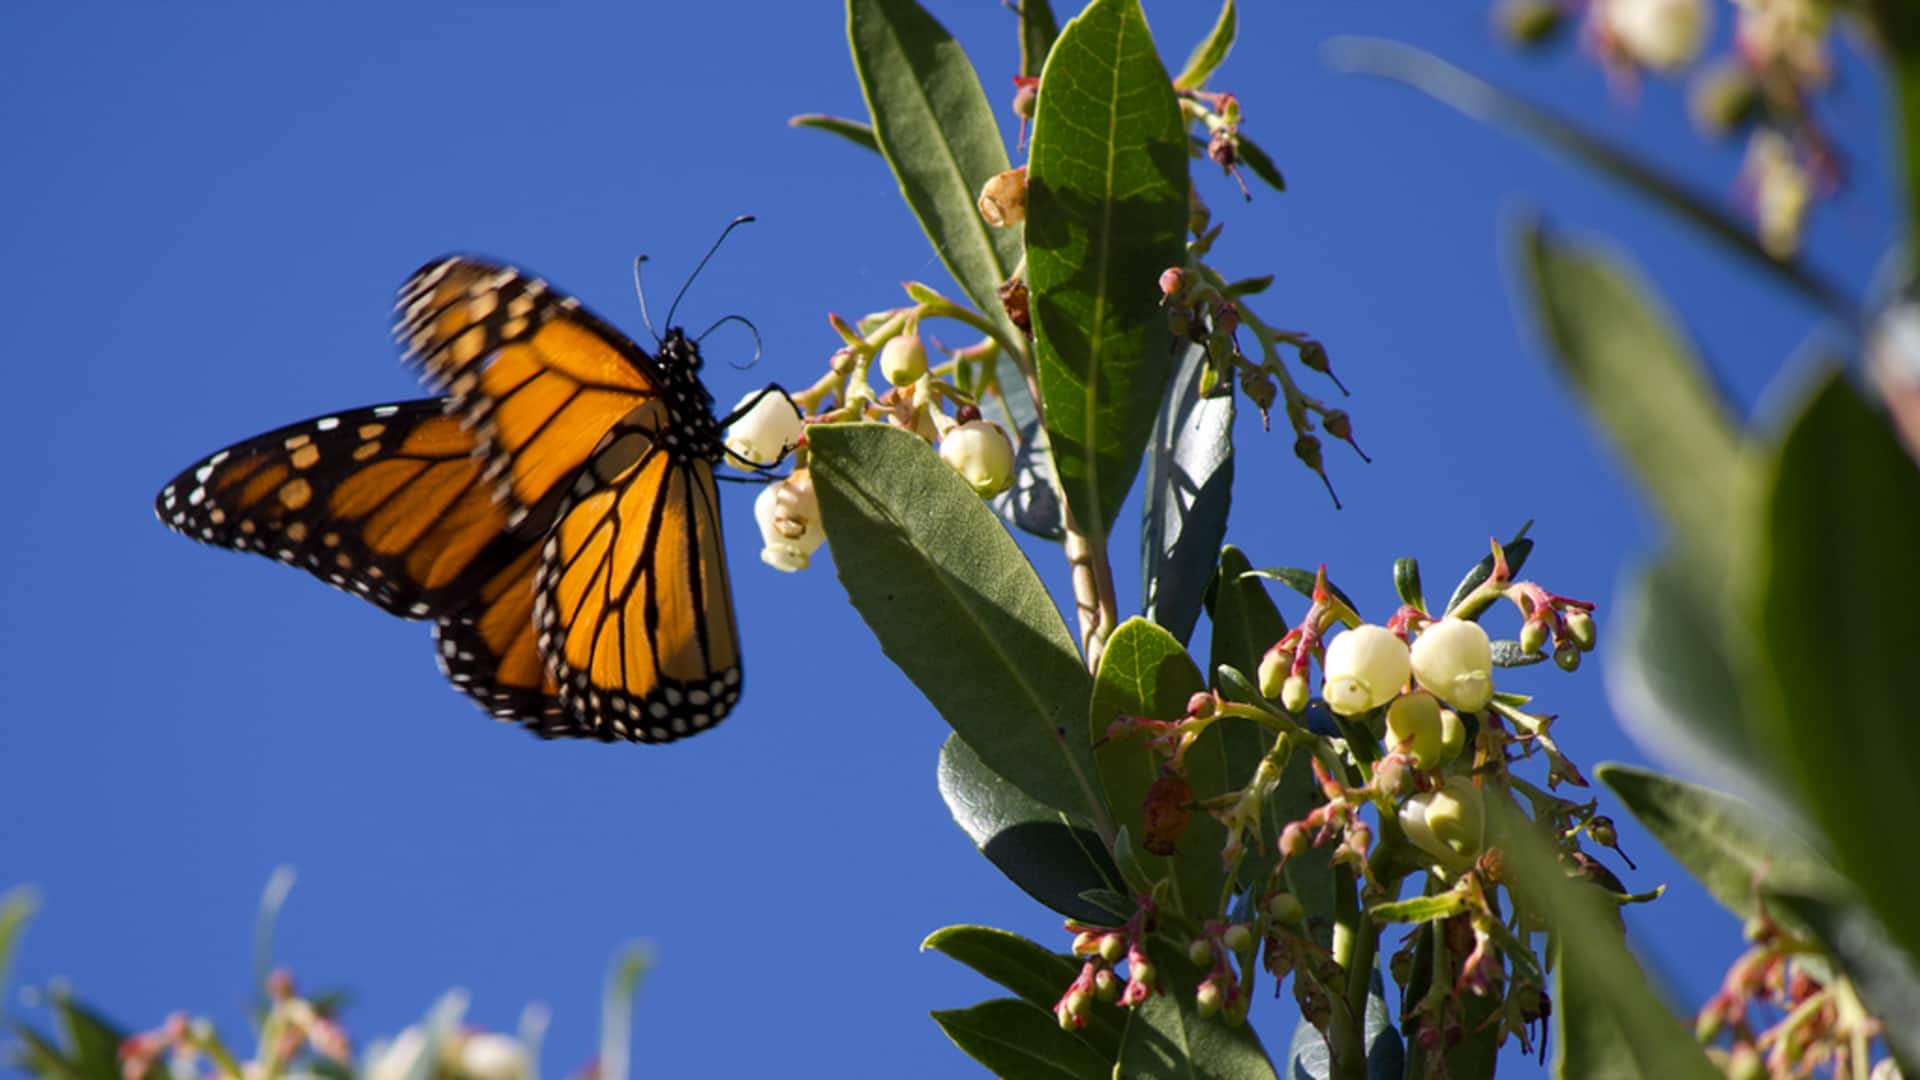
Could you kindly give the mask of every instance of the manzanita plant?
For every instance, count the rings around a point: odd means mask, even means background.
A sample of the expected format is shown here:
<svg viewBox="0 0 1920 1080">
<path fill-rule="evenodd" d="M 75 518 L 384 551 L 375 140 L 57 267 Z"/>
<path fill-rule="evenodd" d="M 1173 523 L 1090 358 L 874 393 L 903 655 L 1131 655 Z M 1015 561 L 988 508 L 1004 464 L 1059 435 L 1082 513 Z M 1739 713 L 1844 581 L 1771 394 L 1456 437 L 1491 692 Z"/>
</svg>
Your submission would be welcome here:
<svg viewBox="0 0 1920 1080">
<path fill-rule="evenodd" d="M 1019 67 L 983 81 L 958 43 L 914 0 L 846 0 L 850 47 L 871 118 L 795 117 L 879 153 L 962 295 L 909 281 L 905 305 L 832 322 L 842 342 L 815 383 L 762 402 L 728 432 L 730 451 L 758 463 L 792 448 L 794 468 L 755 503 L 768 565 L 799 572 L 827 542 L 844 585 L 882 647 L 954 729 L 939 754 L 938 785 L 956 820 L 995 867 L 1062 920 L 1057 941 L 964 924 L 934 931 L 924 943 L 1000 984 L 1007 996 L 932 1014 L 958 1047 L 1000 1075 L 1022 1077 L 1491 1076 L 1503 1045 L 1553 1056 L 1556 1076 L 1893 1076 L 1920 1064 L 1920 863 L 1901 844 L 1920 807 L 1909 773 L 1920 754 L 1904 672 L 1920 649 L 1913 537 L 1920 536 L 1920 476 L 1885 416 L 1828 365 L 1773 432 L 1743 431 L 1692 348 L 1618 258 L 1525 220 L 1515 244 L 1526 293 L 1552 355 L 1615 440 L 1670 526 L 1669 550 L 1633 579 L 1603 632 L 1595 607 L 1522 575 L 1535 546 L 1524 527 L 1469 568 L 1443 599 L 1410 556 L 1390 567 L 1399 606 L 1363 613 L 1321 567 L 1263 567 L 1228 538 L 1239 402 L 1333 493 L 1323 435 L 1360 451 L 1325 344 L 1275 314 L 1262 278 L 1228 279 L 1208 260 L 1232 235 L 1193 190 L 1196 167 L 1285 190 L 1275 162 L 1252 141 L 1260 106 L 1210 88 L 1239 31 L 1233 0 L 1176 74 L 1168 72 L 1137 0 L 1095 0 L 1062 26 L 1044 0 L 1019 6 Z M 1771 809 L 1649 771 L 1601 764 L 1590 771 L 1745 925 L 1750 947 L 1688 1024 L 1672 1012 L 1627 951 L 1619 908 L 1658 897 L 1621 884 L 1616 828 L 1558 735 L 1553 702 L 1512 692 L 1502 672 L 1550 660 L 1570 674 L 1598 647 L 1612 664 L 1616 708 L 1706 756 Z M 1867 347 L 1885 397 L 1920 384 L 1920 309 L 1913 271 L 1870 313 L 1793 259 L 1802 206 L 1759 210 L 1759 237 L 1649 164 L 1427 55 L 1385 43 L 1347 42 L 1336 58 L 1540 137 L 1639 189 L 1785 284 Z M 354 1075 L 353 1055 L 330 1001 L 269 970 L 262 951 L 258 1047 L 247 1061 L 204 1022 L 181 1016 L 131 1037 L 63 998 L 64 1040 L 19 1027 L 26 1067 L 45 1077 Z M 1702 49 L 1701 0 L 1591 0 L 1583 5 L 1503 3 L 1505 24 L 1531 41 L 1579 6 L 1606 61 L 1636 74 L 1684 68 Z M 364 1076 L 525 1078 L 537 1068 L 537 1016 L 518 1039 L 458 1030 L 455 998 L 421 1025 L 361 1055 Z M 1820 0 L 1742 0 L 1740 21 L 1774 34 L 1740 55 L 1779 128 L 1826 77 Z M 1920 173 L 1920 18 L 1889 0 L 1862 10 L 1903 88 L 1909 161 Z M 1140 488 L 1140 615 L 1120 614 L 1113 543 L 1123 502 Z M 625 1076 L 625 1009 L 641 964 L 630 957 L 608 981 L 609 1029 L 595 1075 Z M 1012 530 L 1071 569 L 1071 630 Z M 1298 1017 L 1286 1047 L 1263 1045 L 1248 1020 L 1280 997 Z M 25 901 L 0 902 L 0 974 Z M 1003 127 L 984 83 L 1008 86 L 1013 122 Z M 1204 657 L 1189 646 L 1203 615 L 1210 626 Z"/>
</svg>

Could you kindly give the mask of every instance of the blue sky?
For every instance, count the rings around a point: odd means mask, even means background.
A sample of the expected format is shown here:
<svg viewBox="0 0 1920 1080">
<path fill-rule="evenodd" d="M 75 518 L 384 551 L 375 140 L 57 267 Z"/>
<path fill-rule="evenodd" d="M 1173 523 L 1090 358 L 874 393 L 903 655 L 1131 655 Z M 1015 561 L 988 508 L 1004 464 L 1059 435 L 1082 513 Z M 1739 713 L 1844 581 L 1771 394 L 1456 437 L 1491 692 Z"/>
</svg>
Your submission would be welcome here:
<svg viewBox="0 0 1920 1080">
<path fill-rule="evenodd" d="M 415 266 L 448 250 L 483 252 L 536 270 L 638 335 L 628 263 L 649 253 L 656 296 L 668 296 L 728 219 L 753 212 L 681 307 L 690 326 L 747 314 L 767 342 L 757 370 L 707 369 L 723 404 L 769 379 L 805 385 L 838 344 L 824 317 L 895 306 L 904 279 L 946 280 L 878 159 L 831 137 L 784 127 L 791 113 L 862 111 L 834 4 L 398 5 L 8 6 L 1 15 L 5 218 L 0 349 L 9 367 L 0 630 L 0 886 L 31 882 L 45 901 L 20 953 L 15 986 L 61 979 L 136 1028 L 185 1008 L 238 1028 L 247 1001 L 251 914 L 273 866 L 298 867 L 278 950 L 305 986 L 351 986 L 356 1037 L 397 1031 L 452 985 L 471 992 L 473 1021 L 507 1029 L 531 999 L 554 1008 L 545 1064 L 562 1075 L 593 1053 L 602 971 L 621 942 L 651 939 L 660 961 L 636 1016 L 636 1074 L 972 1073 L 924 1013 L 995 996 L 984 981 L 916 945 L 950 922 L 996 923 L 1063 947 L 1056 921 L 998 876 L 951 823 L 932 783 L 943 723 L 881 655 L 826 564 L 786 577 L 759 564 L 747 487 L 724 493 L 750 684 L 741 708 L 715 732 L 668 748 L 542 743 L 488 720 L 441 681 L 426 632 L 271 563 L 187 544 L 152 519 L 152 494 L 179 468 L 218 446 L 308 415 L 419 394 L 387 338 L 391 292 Z M 1203 174 L 1200 189 L 1229 225 L 1217 261 L 1230 274 L 1277 273 L 1257 311 L 1327 342 L 1372 465 L 1328 454 L 1346 509 L 1336 513 L 1288 448 L 1242 415 L 1233 538 L 1260 564 L 1328 564 L 1337 581 L 1378 618 L 1392 610 L 1391 559 L 1419 556 L 1430 581 L 1448 581 L 1528 517 L 1536 520 L 1530 577 L 1609 612 L 1616 575 L 1654 546 L 1654 527 L 1509 304 L 1499 220 L 1517 205 L 1618 237 L 1661 285 L 1744 408 L 1818 322 L 1815 313 L 1750 270 L 1732 265 L 1635 199 L 1402 89 L 1333 75 L 1318 54 L 1331 34 L 1384 34 L 1417 43 L 1585 118 L 1709 189 L 1731 193 L 1739 149 L 1701 144 L 1687 128 L 1678 87 L 1660 82 L 1623 108 L 1577 52 L 1517 58 L 1491 40 L 1479 4 L 1256 5 L 1222 77 L 1292 187 L 1242 206 L 1230 180 Z M 1858 293 L 1893 231 L 1876 76 L 1850 61 L 1829 112 L 1856 169 L 1853 187 L 1815 219 L 1815 260 Z M 1737 926 L 1623 820 L 1634 889 L 1672 883 L 1666 899 L 1629 917 L 1638 946 L 1692 1009 L 1737 950 Z M 1531 668 L 1511 682 L 1551 698 L 1562 746 L 1581 763 L 1644 759 L 1618 732 L 1593 664 L 1571 677 Z M 996 102 L 1011 97 L 1014 18 L 996 3 L 931 3 L 966 45 Z M 1210 4 L 1148 0 L 1148 13 L 1174 65 L 1211 20 Z M 1254 1013 L 1270 1047 L 1284 1047 L 1294 1018 L 1278 1004 Z M 1049 585 L 1066 586 L 1056 550 L 1027 545 Z M 1137 573 L 1120 574 L 1122 605 L 1137 604 Z M 751 346 L 722 331 L 709 358 Z"/>
</svg>

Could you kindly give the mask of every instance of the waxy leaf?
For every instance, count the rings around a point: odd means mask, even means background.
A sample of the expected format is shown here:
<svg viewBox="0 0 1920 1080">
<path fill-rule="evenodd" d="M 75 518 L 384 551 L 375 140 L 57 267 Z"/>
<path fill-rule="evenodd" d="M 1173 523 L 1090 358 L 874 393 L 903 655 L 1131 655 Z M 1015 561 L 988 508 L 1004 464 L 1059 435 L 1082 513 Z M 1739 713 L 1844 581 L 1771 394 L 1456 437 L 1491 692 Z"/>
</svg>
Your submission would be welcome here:
<svg viewBox="0 0 1920 1080">
<path fill-rule="evenodd" d="M 1183 646 L 1161 627 L 1138 617 L 1125 621 L 1109 639 L 1095 677 L 1088 722 L 1099 776 L 1114 821 L 1125 828 L 1138 848 L 1134 855 L 1150 878 L 1175 877 L 1184 912 L 1199 920 L 1215 912 L 1221 897 L 1224 828 L 1205 811 L 1195 810 L 1171 857 L 1149 853 L 1142 812 L 1150 789 L 1160 777 L 1162 755 L 1148 748 L 1146 732 L 1108 739 L 1109 727 L 1122 716 L 1174 722 L 1185 716 L 1189 697 L 1205 688 L 1204 680 Z M 1224 750 L 1219 738 L 1211 728 L 1186 752 L 1186 778 L 1192 790 L 1189 801 L 1217 796 L 1228 790 Z"/>
<path fill-rule="evenodd" d="M 1370 1080 L 1399 1080 L 1403 1075 L 1417 1076 L 1421 1074 L 1406 1072 L 1406 1050 L 1399 1032 L 1391 1022 L 1384 996 L 1384 984 L 1376 970 L 1372 973 L 1366 1004 L 1362 1035 L 1366 1059 L 1365 1075 Z M 1303 1019 L 1297 1024 L 1289 1047 L 1290 1077 L 1294 1080 L 1329 1080 L 1334 1075 L 1331 1057 L 1324 1035 Z"/>
<path fill-rule="evenodd" d="M 946 740 L 939 755 L 938 788 L 955 820 L 987 858 L 1020 888 L 1055 912 L 1090 923 L 1105 923 L 1112 919 L 1108 912 L 1081 897 L 1092 890 L 1121 888 L 1120 875 L 1097 833 L 1053 808 L 1042 805 L 985 766 L 957 733 Z"/>
<path fill-rule="evenodd" d="M 1230 394 L 1209 398 L 1199 395 L 1200 376 L 1207 362 L 1204 347 L 1188 345 L 1154 427 L 1146 461 L 1141 549 L 1143 613 L 1183 643 L 1190 638 L 1214 573 L 1215 561 L 1226 532 L 1233 475 L 1232 427 L 1235 402 Z"/>
<path fill-rule="evenodd" d="M 967 1009 L 934 1011 L 930 1015 L 959 1048 L 1000 1077 L 1032 1078 L 1036 1080 L 1109 1080 L 1112 1065 L 1079 1039 L 1061 1030 L 1054 1015 L 1049 1010 L 1018 999 L 993 999 Z"/>
<path fill-rule="evenodd" d="M 1065 28 L 1048 59 L 1037 104 L 1028 177 L 1027 272 L 1044 413 L 1057 474 L 1075 526 L 1097 546 L 1104 543 L 1140 465 L 1172 368 L 1170 337 L 1156 281 L 1165 269 L 1182 264 L 1189 205 L 1186 145 L 1178 105 L 1137 0 L 1097 0 Z"/>
<path fill-rule="evenodd" d="M 1237 32 L 1237 16 L 1235 0 L 1225 0 L 1216 22 L 1206 38 L 1197 46 L 1189 57 L 1180 75 L 1174 79 L 1174 88 L 1181 90 L 1201 89 L 1207 80 L 1224 62 L 1232 48 Z"/>
<path fill-rule="evenodd" d="M 1057 21 L 1048 0 L 1019 0 L 1021 75 L 1029 77 L 1038 77 L 1059 33 Z"/>
<path fill-rule="evenodd" d="M 1029 1003 L 1050 1011 L 1082 971 L 1083 959 L 1056 953 L 1011 932 L 984 926 L 961 925 L 944 928 L 927 937 L 920 948 L 937 950 L 980 973 Z M 1096 1002 L 1088 1015 L 1086 1025 L 1072 1033 L 1109 1062 L 1118 1055 L 1125 1015 L 1118 1005 Z"/>
<path fill-rule="evenodd" d="M 1004 143 L 978 76 L 957 41 L 914 0 L 848 0 L 848 30 L 855 66 L 872 119 L 875 137 L 935 252 L 980 312 L 1004 325 L 1009 336 L 1015 333 L 995 292 L 1021 259 L 1021 230 L 990 228 L 977 212 L 976 199 L 986 181 L 1010 167 Z"/>
<path fill-rule="evenodd" d="M 987 767 L 1040 803 L 1100 822 L 1105 812 L 1097 805 L 1084 723 L 1091 687 L 1071 636 L 1034 569 L 986 504 L 916 435 L 880 424 L 821 424 L 809 428 L 810 462 L 837 574 L 885 653 L 908 676 Z"/>
<path fill-rule="evenodd" d="M 1470 594 L 1491 577 L 1494 564 L 1493 554 L 1489 552 L 1475 564 L 1456 587 L 1441 614 L 1450 613 Z M 1509 541 L 1502 545 L 1502 551 L 1506 559 L 1510 575 L 1518 575 L 1533 547 L 1533 542 L 1525 537 L 1532 524 L 1529 520 Z"/>
<path fill-rule="evenodd" d="M 1250 1025 L 1229 1026 L 1216 1017 L 1202 1019 L 1196 1011 L 1195 996 L 1201 976 L 1183 952 L 1157 937 L 1149 940 L 1148 956 L 1160 974 L 1161 985 L 1151 997 L 1131 1010 L 1119 1059 L 1111 1074 L 1118 1080 L 1277 1080 L 1277 1074 Z"/>
<path fill-rule="evenodd" d="M 800 114 L 789 118 L 789 126 L 815 129 L 834 134 L 868 150 L 879 152 L 879 145 L 871 124 L 827 114 Z"/>
</svg>

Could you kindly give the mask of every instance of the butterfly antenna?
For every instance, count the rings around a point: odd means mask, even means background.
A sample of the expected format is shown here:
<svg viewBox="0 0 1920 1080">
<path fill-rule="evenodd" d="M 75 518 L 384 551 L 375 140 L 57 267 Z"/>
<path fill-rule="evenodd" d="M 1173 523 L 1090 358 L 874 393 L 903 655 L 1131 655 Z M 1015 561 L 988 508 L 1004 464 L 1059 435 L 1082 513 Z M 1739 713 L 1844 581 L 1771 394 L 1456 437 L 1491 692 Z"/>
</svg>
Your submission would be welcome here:
<svg viewBox="0 0 1920 1080">
<path fill-rule="evenodd" d="M 737 227 L 745 223 L 753 222 L 755 218 L 750 215 L 743 215 L 736 218 L 728 224 L 689 276 L 676 295 L 667 315 L 666 323 L 670 328 L 673 323 L 674 314 L 680 301 L 684 296 L 693 282 L 718 250 L 729 234 Z"/>
<path fill-rule="evenodd" d="M 720 327 L 731 322 L 736 322 L 746 327 L 752 335 L 755 342 L 755 351 L 752 359 L 744 364 L 730 362 L 730 366 L 737 370 L 747 370 L 758 364 L 762 354 L 762 339 L 756 325 L 742 315 L 732 314 L 723 317 L 712 324 L 695 337 L 696 344 L 703 342 L 704 338 Z"/>
<path fill-rule="evenodd" d="M 647 255 L 640 255 L 635 258 L 633 265 L 633 276 L 642 316 L 643 324 L 654 339 L 657 346 L 662 340 L 650 320 L 644 287 L 641 277 L 642 264 L 647 260 Z"/>
</svg>

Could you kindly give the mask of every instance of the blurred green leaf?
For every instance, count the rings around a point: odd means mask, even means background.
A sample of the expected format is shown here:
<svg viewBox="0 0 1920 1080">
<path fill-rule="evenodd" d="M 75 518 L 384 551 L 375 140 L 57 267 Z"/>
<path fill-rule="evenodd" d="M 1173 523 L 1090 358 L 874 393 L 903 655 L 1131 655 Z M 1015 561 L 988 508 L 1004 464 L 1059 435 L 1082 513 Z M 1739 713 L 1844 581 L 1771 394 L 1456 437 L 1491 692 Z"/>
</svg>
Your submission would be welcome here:
<svg viewBox="0 0 1920 1080">
<path fill-rule="evenodd" d="M 1378 922 L 1420 923 L 1450 916 L 1464 909 L 1465 899 L 1453 893 L 1415 897 L 1404 900 L 1377 904 L 1368 909 L 1368 914 Z"/>
<path fill-rule="evenodd" d="M 1226 1025 L 1218 1017 L 1202 1019 L 1194 1009 L 1200 974 L 1182 950 L 1157 937 L 1149 939 L 1147 952 L 1162 981 L 1153 995 L 1130 1011 L 1119 1059 L 1111 1074 L 1117 1080 L 1277 1080 L 1277 1075 L 1250 1024 Z"/>
<path fill-rule="evenodd" d="M 1618 591 L 1612 617 L 1602 623 L 1601 655 L 1611 659 L 1602 669 L 1609 703 L 1633 738 L 1663 760 L 1721 786 L 1759 794 L 1771 789 L 1777 764 L 1770 760 L 1743 712 L 1743 696 L 1753 692 L 1736 673 L 1721 639 L 1725 629 L 1715 616 L 1716 606 L 1699 599 L 1695 580 L 1677 560 L 1665 559 L 1628 576 Z"/>
<path fill-rule="evenodd" d="M 1188 344 L 1168 389 L 1147 450 L 1141 540 L 1142 591 L 1144 614 L 1184 643 L 1190 638 L 1214 573 L 1215 561 L 1226 532 L 1233 475 L 1232 427 L 1235 401 L 1230 394 L 1206 399 L 1199 394 L 1200 375 L 1207 363 L 1205 348 Z"/>
<path fill-rule="evenodd" d="M 1621 260 L 1592 248 L 1558 241 L 1535 223 L 1520 228 L 1523 274 L 1541 330 L 1558 363 L 1671 527 L 1692 569 L 1714 581 L 1720 581 L 1741 544 L 1732 523 L 1746 520 L 1751 478 L 1738 423 L 1684 336 Z"/>
<path fill-rule="evenodd" d="M 1038 77 L 1058 35 L 1058 25 L 1049 0 L 1019 0 L 1020 28 L 1021 74 L 1028 77 Z"/>
<path fill-rule="evenodd" d="M 1055 469 L 1077 529 L 1102 546 L 1140 465 L 1172 369 L 1170 339 L 1156 281 L 1164 269 L 1182 264 L 1189 203 L 1185 138 L 1173 89 L 1158 59 L 1138 0 L 1096 0 L 1066 27 L 1049 57 L 1037 103 L 1028 175 L 1027 270 L 1041 393 Z"/>
<path fill-rule="evenodd" d="M 616 955 L 609 968 L 602 994 L 600 1052 L 596 1070 L 597 1080 L 627 1080 L 634 1005 L 640 984 L 654 965 L 652 949 L 644 943 L 628 943 Z M 423 1055 L 429 1063 L 437 1058 Z"/>
<path fill-rule="evenodd" d="M 1225 0 L 1215 23 L 1206 38 L 1198 44 L 1190 55 L 1181 73 L 1174 80 L 1174 88 L 1181 90 L 1200 89 L 1225 60 L 1232 48 L 1237 34 L 1237 14 L 1234 0 Z"/>
<path fill-rule="evenodd" d="M 82 1080 L 121 1080 L 122 1074 L 118 1057 L 119 1047 L 128 1034 L 102 1016 L 63 993 L 54 997 L 53 1003 L 65 1045 L 65 1060 Z"/>
<path fill-rule="evenodd" d="M 1907 0 L 1872 0 L 1870 5 L 1883 49 L 1890 68 L 1892 87 L 1898 103 L 1897 125 L 1906 165 L 1907 218 L 1910 230 L 1913 222 L 1920 222 L 1920 7 Z M 1920 245 L 1908 242 L 1909 277 L 1920 281 Z"/>
<path fill-rule="evenodd" d="M 1490 550 L 1467 573 L 1453 591 L 1441 614 L 1450 613 L 1470 594 L 1491 577 L 1494 563 L 1493 555 Z M 1518 575 L 1525 564 L 1534 545 L 1526 536 L 1533 523 L 1530 519 L 1502 548 L 1511 575 Z"/>
<path fill-rule="evenodd" d="M 1223 826 L 1205 811 L 1195 811 L 1172 856 L 1151 855 L 1144 847 L 1143 805 L 1149 790 L 1161 773 L 1160 755 L 1147 748 L 1144 733 L 1100 742 L 1095 752 L 1096 766 L 1109 810 L 1140 847 L 1133 853 L 1150 877 L 1175 876 L 1184 912 L 1199 919 L 1213 912 L 1219 902 L 1222 884 L 1221 850 L 1226 840 Z M 1173 722 L 1185 716 L 1189 697 L 1205 688 L 1205 681 L 1182 645 L 1161 627 L 1138 617 L 1124 621 L 1109 639 L 1096 673 L 1089 715 L 1090 736 L 1097 743 L 1106 738 L 1109 726 L 1120 716 L 1133 716 Z M 1227 791 L 1225 754 L 1220 740 L 1210 729 L 1186 751 L 1186 776 L 1195 799 L 1205 799 Z"/>
<path fill-rule="evenodd" d="M 1366 1049 L 1366 1077 L 1370 1080 L 1399 1080 L 1403 1076 L 1420 1076 L 1406 1070 L 1406 1049 L 1400 1034 L 1390 1019 L 1384 994 L 1384 985 L 1376 969 L 1372 974 L 1365 1012 L 1363 1038 Z M 1329 1080 L 1333 1075 L 1331 1058 L 1325 1037 L 1309 1023 L 1302 1019 L 1296 1025 L 1288 1052 L 1291 1080 Z"/>
<path fill-rule="evenodd" d="M 83 1080 L 82 1076 L 51 1042 L 39 1033 L 22 1023 L 14 1022 L 8 1025 L 22 1044 L 15 1051 L 11 1063 L 41 1080 Z"/>
<path fill-rule="evenodd" d="M 815 129 L 831 133 L 874 152 L 879 152 L 880 148 L 872 126 L 857 120 L 825 114 L 809 113 L 792 116 L 788 122 L 790 127 Z"/>
<path fill-rule="evenodd" d="M 1109 1080 L 1112 1065 L 1076 1037 L 1061 1030 L 1052 1012 L 1014 998 L 992 999 L 966 1009 L 935 1011 L 930 1014 L 956 1046 L 1000 1077 L 1039 1080 Z"/>
<path fill-rule="evenodd" d="M 270 1005 L 269 982 L 273 967 L 273 936 L 279 915 L 297 878 L 293 866 L 282 864 L 272 871 L 262 893 L 257 910 L 254 929 L 254 982 L 256 1023 L 263 1020 Z"/>
<path fill-rule="evenodd" d="M 1697 192 L 1689 184 L 1575 122 L 1500 89 L 1418 48 L 1381 39 L 1345 38 L 1334 42 L 1329 50 L 1337 69 L 1400 82 L 1491 126 L 1504 127 L 1534 139 L 1623 184 L 1671 212 L 1752 265 L 1759 267 L 1848 324 L 1859 318 L 1858 305 L 1840 288 L 1793 259 L 1776 259 L 1759 244 L 1750 225 L 1723 208 L 1719 197 Z"/>
<path fill-rule="evenodd" d="M 1888 831 L 1920 821 L 1920 788 L 1913 783 L 1913 763 L 1920 760 L 1920 729 L 1913 723 L 1911 666 L 1920 654 L 1920 575 L 1914 572 L 1915 539 L 1920 536 L 1920 475 L 1880 412 L 1863 401 L 1840 372 L 1830 372 L 1812 392 L 1787 432 L 1770 471 L 1763 508 L 1764 584 L 1756 612 L 1765 659 L 1755 677 L 1771 680 L 1779 705 L 1754 711 L 1786 772 L 1798 781 L 1802 806 L 1824 834 L 1838 864 L 1910 957 L 1920 955 L 1920 860 L 1897 857 L 1888 849 Z"/>
<path fill-rule="evenodd" d="M 1069 955 L 1055 953 L 1019 935 L 991 927 L 962 925 L 944 928 L 927 937 L 920 948 L 934 949 L 966 965 L 1027 1002 L 1050 1012 L 1080 974 L 1084 961 Z M 1088 1014 L 1086 1025 L 1072 1033 L 1104 1060 L 1111 1063 L 1119 1052 L 1125 1014 L 1117 1005 L 1096 1001 Z"/>
<path fill-rule="evenodd" d="M 34 890 L 25 886 L 17 886 L 0 894 L 0 1012 L 4 1012 L 5 993 L 12 956 L 23 934 L 26 925 L 38 908 L 38 897 Z"/>
<path fill-rule="evenodd" d="M 1811 846 L 1749 804 L 1729 795 L 1640 768 L 1604 762 L 1593 770 L 1642 826 L 1728 910 L 1743 919 L 1755 914 L 1756 887 L 1827 885 L 1835 880 L 1835 872 Z"/>
<path fill-rule="evenodd" d="M 810 462 L 837 574 L 885 653 L 913 682 L 987 767 L 1043 804 L 1105 821 L 1094 790 L 1084 723 L 1091 687 L 1073 640 L 1038 575 L 990 509 L 921 439 L 903 430 L 879 424 L 822 424 L 809 427 Z"/>
<path fill-rule="evenodd" d="M 1691 1027 L 1669 1012 L 1626 947 L 1614 902 L 1598 888 L 1567 876 L 1556 854 L 1506 795 L 1487 797 L 1488 830 L 1504 850 L 1502 880 L 1514 894 L 1516 905 L 1545 914 L 1560 942 L 1554 1010 L 1556 1036 L 1555 1076 L 1572 1077 L 1636 1075 L 1678 1080 L 1693 1077 L 1708 1080 L 1720 1076 L 1693 1037 Z M 1631 1040 L 1610 1039 L 1613 1031 L 1633 1032 Z"/>
<path fill-rule="evenodd" d="M 948 736 L 939 756 L 938 789 L 955 820 L 994 866 L 1029 895 L 1058 913 L 1090 923 L 1110 923 L 1112 915 L 1081 897 L 1091 890 L 1120 888 L 1120 876 L 1097 833 L 1088 827 L 1070 821 L 1060 811 L 1037 802 L 985 766 L 957 734 Z"/>
<path fill-rule="evenodd" d="M 979 311 L 1014 334 L 996 292 L 1021 257 L 1021 230 L 989 228 L 976 210 L 977 195 L 986 181 L 1009 168 L 1005 146 L 980 81 L 958 42 L 914 0 L 848 0 L 848 30 L 854 61 L 880 149 L 893 170 L 908 203 L 925 230 L 935 252 Z"/>
</svg>

